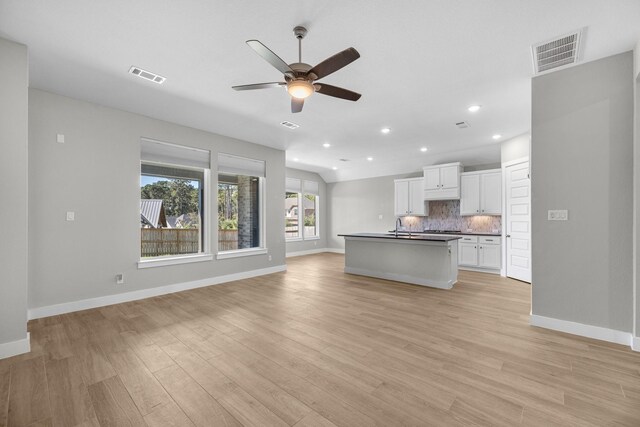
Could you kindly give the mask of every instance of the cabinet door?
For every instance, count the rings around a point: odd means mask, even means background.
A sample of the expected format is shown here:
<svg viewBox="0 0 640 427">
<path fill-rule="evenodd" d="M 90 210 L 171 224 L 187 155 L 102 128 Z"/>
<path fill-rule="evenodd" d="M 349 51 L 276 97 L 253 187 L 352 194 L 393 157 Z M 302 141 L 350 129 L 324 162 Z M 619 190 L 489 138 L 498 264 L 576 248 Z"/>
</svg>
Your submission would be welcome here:
<svg viewBox="0 0 640 427">
<path fill-rule="evenodd" d="M 480 215 L 480 174 L 464 175 L 461 176 L 461 188 L 460 211 L 460 215 Z"/>
<path fill-rule="evenodd" d="M 409 187 L 409 193 L 408 197 L 409 203 L 409 214 L 412 215 L 423 216 L 427 213 L 425 211 L 424 188 L 424 180 L 421 178 L 408 181 Z"/>
<path fill-rule="evenodd" d="M 480 244 L 479 249 L 479 261 L 478 265 L 481 267 L 496 269 L 499 269 L 501 266 L 501 245 L 487 244 Z"/>
<path fill-rule="evenodd" d="M 409 182 L 405 180 L 400 181 L 395 181 L 395 215 L 398 216 L 407 215 L 409 211 Z"/>
<path fill-rule="evenodd" d="M 458 245 L 458 265 L 474 266 L 478 266 L 478 251 L 476 243 L 468 243 L 460 242 Z"/>
<path fill-rule="evenodd" d="M 501 172 L 491 172 L 491 173 L 480 174 L 480 187 L 481 201 L 480 206 L 481 214 L 487 214 L 500 215 L 502 212 L 502 196 L 501 192 L 502 182 L 502 176 Z"/>
<path fill-rule="evenodd" d="M 460 180 L 459 168 L 458 164 L 451 166 L 440 167 L 440 188 L 447 189 L 458 188 L 460 184 L 459 178 Z"/>
<path fill-rule="evenodd" d="M 440 168 L 424 169 L 424 190 L 435 190 L 440 188 Z"/>
</svg>

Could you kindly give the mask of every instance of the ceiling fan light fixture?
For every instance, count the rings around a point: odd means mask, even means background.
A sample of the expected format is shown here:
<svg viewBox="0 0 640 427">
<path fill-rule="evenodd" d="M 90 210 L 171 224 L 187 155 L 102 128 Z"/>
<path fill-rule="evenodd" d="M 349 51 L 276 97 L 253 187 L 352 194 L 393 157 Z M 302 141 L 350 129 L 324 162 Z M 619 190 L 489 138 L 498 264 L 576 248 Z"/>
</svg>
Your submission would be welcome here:
<svg viewBox="0 0 640 427">
<path fill-rule="evenodd" d="M 287 86 L 287 91 L 292 97 L 300 99 L 304 99 L 310 96 L 315 90 L 313 84 L 306 80 L 294 80 L 289 82 Z"/>
</svg>

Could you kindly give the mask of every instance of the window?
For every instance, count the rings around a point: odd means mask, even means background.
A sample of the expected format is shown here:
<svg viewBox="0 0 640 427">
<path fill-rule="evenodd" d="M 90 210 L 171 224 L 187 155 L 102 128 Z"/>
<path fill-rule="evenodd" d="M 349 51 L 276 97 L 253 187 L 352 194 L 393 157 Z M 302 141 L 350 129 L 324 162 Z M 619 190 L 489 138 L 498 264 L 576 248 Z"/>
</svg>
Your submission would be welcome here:
<svg viewBox="0 0 640 427">
<path fill-rule="evenodd" d="M 313 181 L 301 181 L 297 179 L 287 178 L 286 183 L 285 202 L 284 206 L 285 214 L 285 238 L 288 240 L 313 239 L 319 238 L 319 225 L 318 218 L 319 206 L 318 183 Z"/>
<path fill-rule="evenodd" d="M 142 262 L 151 260 L 191 256 L 208 252 L 206 233 L 206 189 L 208 185 L 210 151 L 202 150 L 154 141 L 144 139 L 141 144 L 140 203 L 140 257 Z"/>
<path fill-rule="evenodd" d="M 236 255 L 260 253 L 265 253 L 264 244 L 263 193 L 265 174 L 265 163 L 262 161 L 243 158 L 226 154 L 218 154 L 218 254 L 223 253 L 219 258 Z"/>
</svg>

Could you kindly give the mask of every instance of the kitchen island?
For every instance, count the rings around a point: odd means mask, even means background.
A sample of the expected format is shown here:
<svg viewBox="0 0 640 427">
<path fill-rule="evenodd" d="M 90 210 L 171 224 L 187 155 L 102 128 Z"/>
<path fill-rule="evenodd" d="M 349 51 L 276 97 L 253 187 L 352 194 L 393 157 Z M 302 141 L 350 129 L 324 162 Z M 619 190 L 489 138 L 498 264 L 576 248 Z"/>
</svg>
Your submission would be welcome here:
<svg viewBox="0 0 640 427">
<path fill-rule="evenodd" d="M 457 241 L 461 237 L 448 235 L 416 235 L 388 233 L 356 233 L 338 235 L 345 238 L 345 272 L 353 274 L 373 277 L 450 290 L 457 281 L 458 269 Z"/>
</svg>

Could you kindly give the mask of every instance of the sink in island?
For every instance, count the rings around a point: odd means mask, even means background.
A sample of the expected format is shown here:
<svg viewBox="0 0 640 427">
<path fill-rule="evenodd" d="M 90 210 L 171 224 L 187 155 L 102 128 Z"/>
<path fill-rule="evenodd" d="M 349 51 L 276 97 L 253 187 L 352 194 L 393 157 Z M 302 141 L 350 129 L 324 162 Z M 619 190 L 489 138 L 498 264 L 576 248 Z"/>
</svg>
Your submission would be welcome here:
<svg viewBox="0 0 640 427">
<path fill-rule="evenodd" d="M 345 238 L 345 272 L 348 273 L 450 290 L 457 281 L 458 269 L 457 243 L 459 236 L 444 235 L 406 234 L 384 233 L 356 233 L 337 235 Z"/>
</svg>

